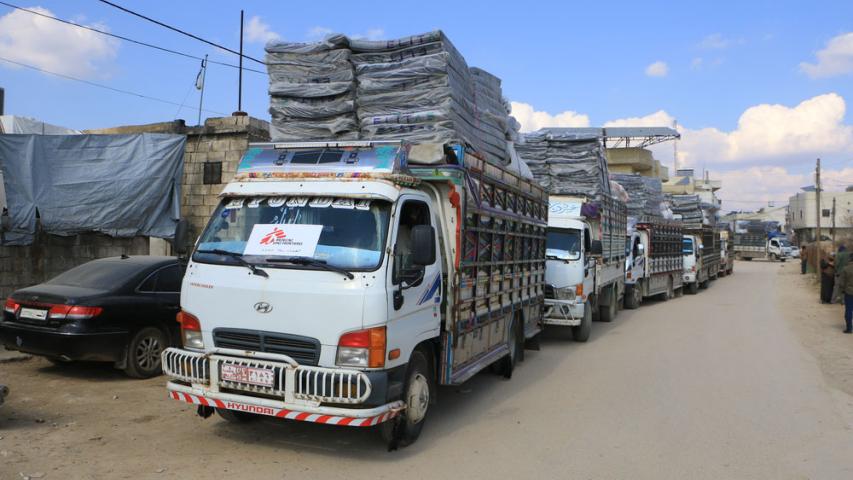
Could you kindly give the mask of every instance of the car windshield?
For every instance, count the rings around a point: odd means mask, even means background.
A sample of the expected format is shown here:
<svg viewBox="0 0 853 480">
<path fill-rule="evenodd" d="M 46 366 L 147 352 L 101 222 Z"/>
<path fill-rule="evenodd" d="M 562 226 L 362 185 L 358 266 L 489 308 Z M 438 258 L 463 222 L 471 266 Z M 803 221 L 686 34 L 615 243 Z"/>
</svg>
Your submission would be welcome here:
<svg viewBox="0 0 853 480">
<path fill-rule="evenodd" d="M 54 285 L 74 286 L 102 290 L 108 290 L 125 284 L 131 278 L 136 276 L 141 270 L 140 265 L 129 262 L 120 261 L 107 261 L 101 260 L 86 263 L 73 268 L 44 283 Z"/>
<path fill-rule="evenodd" d="M 693 243 L 692 239 L 685 238 L 684 240 L 683 238 L 683 254 L 687 255 L 695 253 L 694 252 Z"/>
<path fill-rule="evenodd" d="M 576 260 L 580 258 L 581 250 L 580 232 L 577 230 L 549 230 L 547 233 L 546 246 L 546 256 L 553 257 L 563 260 Z"/>
<path fill-rule="evenodd" d="M 356 200 L 349 198 L 311 197 L 241 197 L 224 199 L 214 212 L 211 220 L 201 237 L 193 260 L 211 261 L 217 256 L 203 251 L 222 250 L 239 254 L 252 263 L 265 264 L 268 259 L 301 257 L 314 259 L 333 266 L 349 270 L 372 270 L 378 267 L 385 246 L 390 213 L 390 202 L 378 200 Z M 287 263 L 276 263 L 268 266 L 284 267 Z"/>
</svg>

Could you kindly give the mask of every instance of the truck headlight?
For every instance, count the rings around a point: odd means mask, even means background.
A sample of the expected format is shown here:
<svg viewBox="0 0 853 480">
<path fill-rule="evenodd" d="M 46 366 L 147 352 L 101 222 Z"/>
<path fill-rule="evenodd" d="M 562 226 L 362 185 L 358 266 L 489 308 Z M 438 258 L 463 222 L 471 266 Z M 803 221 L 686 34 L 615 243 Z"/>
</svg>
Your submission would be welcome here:
<svg viewBox="0 0 853 480">
<path fill-rule="evenodd" d="M 336 364 L 340 366 L 370 368 L 377 368 L 385 366 L 386 336 L 386 327 L 375 327 L 369 329 L 346 333 L 340 337 L 337 351 Z"/>
<path fill-rule="evenodd" d="M 555 300 L 575 300 L 577 291 L 575 286 L 570 286 L 572 287 L 556 288 L 554 290 Z"/>
</svg>

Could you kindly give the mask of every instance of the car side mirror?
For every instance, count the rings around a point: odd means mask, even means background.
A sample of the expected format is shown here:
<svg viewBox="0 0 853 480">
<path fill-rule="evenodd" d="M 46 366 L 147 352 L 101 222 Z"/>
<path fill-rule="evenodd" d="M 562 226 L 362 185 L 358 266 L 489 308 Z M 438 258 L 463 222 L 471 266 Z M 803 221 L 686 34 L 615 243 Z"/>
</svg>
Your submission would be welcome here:
<svg viewBox="0 0 853 480">
<path fill-rule="evenodd" d="M 412 261 L 415 265 L 422 266 L 432 265 L 436 260 L 435 229 L 429 225 L 417 225 L 412 228 L 411 234 L 412 248 Z"/>
<path fill-rule="evenodd" d="M 592 240 L 590 246 L 590 254 L 595 255 L 602 255 L 603 253 L 603 249 L 602 244 L 600 240 Z"/>
<path fill-rule="evenodd" d="M 184 256 L 187 252 L 187 247 L 188 223 L 186 219 L 181 219 L 176 224 L 174 236 L 172 240 L 172 250 L 179 256 Z"/>
</svg>

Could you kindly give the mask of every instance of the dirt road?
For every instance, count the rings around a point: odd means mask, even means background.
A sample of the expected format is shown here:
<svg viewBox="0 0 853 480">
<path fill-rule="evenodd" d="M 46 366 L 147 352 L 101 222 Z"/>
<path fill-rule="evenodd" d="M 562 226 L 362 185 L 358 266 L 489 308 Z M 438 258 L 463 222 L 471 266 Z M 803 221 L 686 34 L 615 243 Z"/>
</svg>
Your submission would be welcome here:
<svg viewBox="0 0 853 480">
<path fill-rule="evenodd" d="M 0 380 L 12 386 L 12 397 L 0 410 L 0 479 L 19 479 L 23 475 L 51 479 L 84 478 L 217 478 L 232 474 L 252 478 L 602 478 L 662 479 L 667 478 L 792 478 L 853 479 L 853 359 L 853 337 L 840 335 L 840 309 L 818 305 L 804 278 L 795 274 L 798 266 L 759 262 L 738 262 L 734 276 L 720 279 L 698 295 L 648 304 L 635 311 L 623 311 L 613 324 L 595 324 L 590 342 L 578 345 L 551 331 L 539 352 L 530 352 L 511 382 L 483 373 L 461 388 L 443 388 L 420 441 L 410 448 L 388 454 L 373 431 L 269 420 L 250 427 L 228 424 L 216 417 L 204 420 L 194 416 L 192 407 L 166 399 L 162 378 L 139 382 L 101 365 L 55 367 L 40 359 L 0 365 Z"/>
</svg>

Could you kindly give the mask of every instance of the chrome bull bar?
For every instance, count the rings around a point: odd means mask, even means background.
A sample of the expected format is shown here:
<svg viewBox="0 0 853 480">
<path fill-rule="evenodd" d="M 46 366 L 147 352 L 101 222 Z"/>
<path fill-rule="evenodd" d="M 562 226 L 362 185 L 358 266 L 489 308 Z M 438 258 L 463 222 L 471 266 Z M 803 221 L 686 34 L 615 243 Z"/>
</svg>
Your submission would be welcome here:
<svg viewBox="0 0 853 480">
<path fill-rule="evenodd" d="M 204 385 L 211 392 L 218 392 L 222 389 L 234 390 L 278 397 L 282 397 L 286 403 L 312 405 L 323 403 L 350 404 L 359 404 L 367 400 L 371 392 L 371 383 L 367 375 L 360 371 L 340 368 L 331 368 L 300 365 L 288 355 L 220 348 L 207 352 L 196 352 L 175 348 L 167 348 L 162 354 L 162 363 L 164 374 L 173 379 L 195 385 Z M 221 379 L 222 365 L 233 365 L 273 371 L 274 380 L 273 386 L 264 386 L 230 380 Z"/>
</svg>

